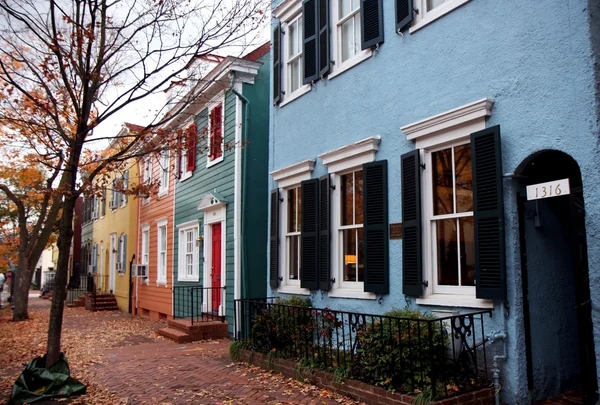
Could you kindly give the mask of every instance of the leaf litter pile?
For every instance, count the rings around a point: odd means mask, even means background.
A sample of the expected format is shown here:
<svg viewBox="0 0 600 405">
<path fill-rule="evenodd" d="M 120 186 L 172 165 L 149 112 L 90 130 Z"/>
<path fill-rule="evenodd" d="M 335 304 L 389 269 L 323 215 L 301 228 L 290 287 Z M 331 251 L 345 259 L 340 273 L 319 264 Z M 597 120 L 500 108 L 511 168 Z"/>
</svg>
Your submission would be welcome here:
<svg viewBox="0 0 600 405">
<path fill-rule="evenodd" d="M 107 363 L 105 355 L 108 349 L 140 343 L 149 343 L 161 338 L 156 335 L 156 329 L 163 327 L 163 323 L 116 312 L 93 312 L 80 308 L 65 308 L 65 314 L 63 319 L 62 348 L 68 360 L 72 376 L 87 385 L 87 393 L 83 396 L 54 400 L 58 403 L 101 405 L 116 405 L 138 403 L 129 399 L 123 391 L 118 394 L 111 392 L 100 384 L 95 372 L 98 367 Z M 32 359 L 45 353 L 46 348 L 49 308 L 30 306 L 29 313 L 30 319 L 23 322 L 9 322 L 12 314 L 7 308 L 0 310 L 0 380 L 0 403 L 8 399 L 14 382 L 24 367 L 23 363 L 27 363 Z M 252 366 L 229 364 L 233 374 L 239 375 L 247 379 L 249 384 L 261 387 L 266 393 L 278 391 L 290 397 L 290 401 L 268 402 L 274 404 L 295 404 L 294 398 L 298 393 L 318 401 L 318 405 L 335 403 L 343 405 L 358 404 L 354 400 L 284 376 Z M 198 404 L 241 405 L 246 402 L 228 393 L 213 389 L 204 389 L 184 390 L 176 389 L 168 395 L 174 400 L 154 400 L 141 403 L 166 405 L 183 404 Z M 126 375 L 114 374 L 115 379 L 132 378 Z"/>
</svg>

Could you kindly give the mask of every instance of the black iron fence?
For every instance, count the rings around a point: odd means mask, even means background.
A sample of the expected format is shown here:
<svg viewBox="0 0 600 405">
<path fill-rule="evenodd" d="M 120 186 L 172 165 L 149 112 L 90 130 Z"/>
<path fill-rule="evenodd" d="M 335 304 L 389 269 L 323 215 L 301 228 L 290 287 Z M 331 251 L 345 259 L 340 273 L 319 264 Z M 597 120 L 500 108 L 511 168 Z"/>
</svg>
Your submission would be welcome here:
<svg viewBox="0 0 600 405">
<path fill-rule="evenodd" d="M 475 312 L 439 318 L 410 310 L 400 310 L 384 315 L 378 315 L 331 310 L 327 308 L 312 308 L 308 300 L 281 301 L 275 298 L 258 300 L 235 300 L 236 338 L 244 348 L 278 357 L 298 360 L 299 364 L 332 371 L 336 376 L 361 380 L 393 391 L 424 396 L 433 399 L 441 399 L 489 385 L 484 325 L 484 315 L 492 316 L 491 310 Z"/>
<path fill-rule="evenodd" d="M 180 286 L 173 287 L 174 311 L 174 318 L 183 318 L 190 319 L 192 324 L 202 322 L 217 321 L 224 322 L 225 318 L 219 309 L 223 307 L 225 296 L 225 287 Z"/>
<path fill-rule="evenodd" d="M 47 294 L 52 291 L 53 291 L 54 287 L 55 273 L 53 272 L 46 272 L 45 277 L 44 283 L 41 287 L 41 291 L 42 295 Z"/>
<path fill-rule="evenodd" d="M 96 294 L 106 293 L 110 292 L 110 282 L 109 275 L 94 273 L 89 273 L 91 274 L 80 276 L 71 276 L 67 285 L 67 303 L 71 304 L 82 296 L 83 296 L 87 293 L 93 294 L 94 298 Z"/>
</svg>

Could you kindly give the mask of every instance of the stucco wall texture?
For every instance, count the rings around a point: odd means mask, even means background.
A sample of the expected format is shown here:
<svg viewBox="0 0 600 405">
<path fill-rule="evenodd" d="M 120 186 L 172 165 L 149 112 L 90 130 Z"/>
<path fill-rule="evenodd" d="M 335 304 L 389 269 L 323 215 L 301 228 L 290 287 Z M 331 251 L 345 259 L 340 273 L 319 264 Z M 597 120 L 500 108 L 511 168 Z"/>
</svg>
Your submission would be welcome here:
<svg viewBox="0 0 600 405">
<path fill-rule="evenodd" d="M 586 0 L 559 0 L 512 2 L 472 0 L 466 4 L 412 34 L 397 35 L 394 29 L 394 1 L 384 1 L 384 42 L 372 57 L 331 80 L 319 80 L 309 93 L 283 107 L 271 107 L 270 156 L 269 171 L 276 170 L 371 136 L 382 136 L 376 160 L 388 159 L 389 223 L 401 222 L 400 155 L 416 148 L 401 131 L 400 127 L 486 97 L 495 101 L 487 126 L 501 125 L 503 173 L 513 173 L 519 164 L 532 153 L 546 149 L 560 150 L 572 156 L 581 167 L 587 212 L 586 223 L 596 348 L 600 346 L 600 199 L 598 132 L 590 25 Z M 504 182 L 508 308 L 506 320 L 500 310 L 500 303 L 496 303 L 494 316 L 485 331 L 507 329 L 508 360 L 502 365 L 502 400 L 512 404 L 526 403 L 527 387 L 521 291 L 519 237 L 516 201 L 517 181 L 507 177 Z M 389 240 L 390 293 L 381 300 L 353 300 L 329 297 L 324 293 L 313 294 L 313 305 L 375 313 L 379 313 L 408 304 L 401 292 L 401 240 Z M 326 174 L 326 169 L 318 159 L 312 178 Z M 600 364 L 600 350 L 596 350 L 597 364 Z M 271 189 L 277 187 L 271 178 Z"/>
</svg>

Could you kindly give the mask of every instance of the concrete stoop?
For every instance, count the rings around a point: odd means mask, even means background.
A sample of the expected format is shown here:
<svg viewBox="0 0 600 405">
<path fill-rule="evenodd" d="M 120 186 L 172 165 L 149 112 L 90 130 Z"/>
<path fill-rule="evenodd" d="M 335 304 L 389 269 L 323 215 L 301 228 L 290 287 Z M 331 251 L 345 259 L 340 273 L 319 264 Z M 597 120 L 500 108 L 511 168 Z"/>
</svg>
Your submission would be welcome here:
<svg viewBox="0 0 600 405">
<path fill-rule="evenodd" d="M 179 343 L 185 343 L 193 341 L 212 339 L 220 339 L 228 337 L 228 328 L 226 322 L 216 321 L 197 321 L 192 325 L 191 320 L 187 319 L 168 320 L 168 327 L 158 330 L 159 334 Z"/>
</svg>

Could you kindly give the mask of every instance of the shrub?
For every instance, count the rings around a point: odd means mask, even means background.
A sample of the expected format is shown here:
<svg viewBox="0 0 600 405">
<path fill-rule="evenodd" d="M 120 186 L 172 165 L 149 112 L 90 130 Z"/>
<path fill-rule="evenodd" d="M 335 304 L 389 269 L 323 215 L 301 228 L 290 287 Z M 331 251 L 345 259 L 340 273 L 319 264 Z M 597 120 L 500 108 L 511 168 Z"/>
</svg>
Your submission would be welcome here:
<svg viewBox="0 0 600 405">
<path fill-rule="evenodd" d="M 383 387 L 389 390 L 395 390 L 403 392 L 417 392 L 432 384 L 430 377 L 434 369 L 439 382 L 444 378 L 449 368 L 449 360 L 447 356 L 447 347 L 448 339 L 439 322 L 421 322 L 437 319 L 433 316 L 424 314 L 418 311 L 406 309 L 389 311 L 383 315 L 395 318 L 383 318 L 367 325 L 357 332 L 357 336 L 359 343 L 354 364 L 353 374 L 361 379 Z"/>
</svg>

